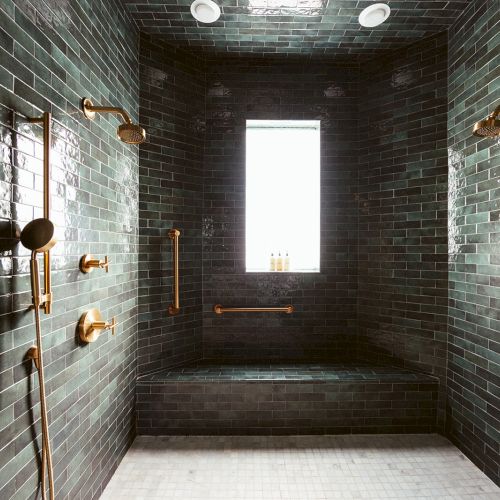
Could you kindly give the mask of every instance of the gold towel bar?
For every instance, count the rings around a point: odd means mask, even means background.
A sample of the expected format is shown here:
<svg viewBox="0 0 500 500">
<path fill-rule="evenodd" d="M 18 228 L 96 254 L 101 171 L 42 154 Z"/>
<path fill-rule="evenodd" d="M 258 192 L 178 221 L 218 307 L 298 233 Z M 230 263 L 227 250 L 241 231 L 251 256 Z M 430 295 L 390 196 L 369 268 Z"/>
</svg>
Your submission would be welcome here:
<svg viewBox="0 0 500 500">
<path fill-rule="evenodd" d="M 169 315 L 176 315 L 180 312 L 179 289 L 179 239 L 181 232 L 177 229 L 171 229 L 168 234 L 169 238 L 172 240 L 173 254 L 173 272 L 174 276 L 173 297 L 173 303 L 169 305 L 168 309 Z"/>
<path fill-rule="evenodd" d="M 230 312 L 282 312 L 288 314 L 292 314 L 295 310 L 293 305 L 288 305 L 284 307 L 255 307 L 249 308 L 243 307 L 225 308 L 220 304 L 214 305 L 214 312 L 219 315 Z"/>
</svg>

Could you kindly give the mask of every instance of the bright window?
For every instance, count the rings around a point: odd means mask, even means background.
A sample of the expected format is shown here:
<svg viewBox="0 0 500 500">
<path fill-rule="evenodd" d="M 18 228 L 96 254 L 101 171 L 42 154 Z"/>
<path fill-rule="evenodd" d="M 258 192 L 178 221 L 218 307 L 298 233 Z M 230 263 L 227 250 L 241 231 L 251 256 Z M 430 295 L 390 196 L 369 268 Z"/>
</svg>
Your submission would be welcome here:
<svg viewBox="0 0 500 500">
<path fill-rule="evenodd" d="M 288 255 L 290 272 L 319 272 L 320 268 L 320 122 L 299 120 L 288 121 L 276 120 L 247 120 L 246 139 L 246 272 L 271 272 L 271 254 L 277 259 L 280 253 L 283 260 Z"/>
</svg>

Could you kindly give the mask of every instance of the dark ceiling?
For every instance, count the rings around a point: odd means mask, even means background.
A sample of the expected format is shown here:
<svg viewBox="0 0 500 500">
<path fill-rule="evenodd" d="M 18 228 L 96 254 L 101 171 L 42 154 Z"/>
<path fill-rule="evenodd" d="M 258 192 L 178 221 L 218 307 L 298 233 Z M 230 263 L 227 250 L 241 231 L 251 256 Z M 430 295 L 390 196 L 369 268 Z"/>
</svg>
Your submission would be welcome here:
<svg viewBox="0 0 500 500">
<path fill-rule="evenodd" d="M 122 0 L 142 31 L 159 35 L 175 44 L 199 50 L 223 53 L 271 53 L 290 54 L 370 56 L 381 51 L 400 47 L 432 34 L 446 30 L 471 0 L 385 0 L 391 8 L 391 16 L 384 24 L 375 28 L 362 28 L 358 22 L 358 16 L 364 8 L 376 2 L 371 0 L 215 0 L 221 8 L 222 15 L 216 23 L 208 25 L 199 23 L 190 15 L 190 0 Z"/>
</svg>

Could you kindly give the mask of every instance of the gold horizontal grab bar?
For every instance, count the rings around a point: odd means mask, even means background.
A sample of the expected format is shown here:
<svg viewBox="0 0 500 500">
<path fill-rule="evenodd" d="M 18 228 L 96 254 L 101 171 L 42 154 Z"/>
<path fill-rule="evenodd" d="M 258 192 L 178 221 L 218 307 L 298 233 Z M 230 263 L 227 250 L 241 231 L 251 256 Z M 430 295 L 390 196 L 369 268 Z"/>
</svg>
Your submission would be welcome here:
<svg viewBox="0 0 500 500">
<path fill-rule="evenodd" d="M 179 289 L 179 239 L 181 232 L 177 229 L 171 229 L 168 234 L 169 238 L 172 240 L 173 256 L 173 273 L 174 277 L 173 296 L 173 303 L 169 305 L 168 309 L 169 315 L 176 315 L 180 312 Z"/>
<path fill-rule="evenodd" d="M 288 314 L 292 314 L 295 310 L 294 305 L 289 305 L 282 307 L 250 307 L 252 308 L 242 307 L 225 308 L 220 304 L 214 305 L 214 312 L 219 315 L 226 313 L 243 312 L 280 312 Z"/>
</svg>

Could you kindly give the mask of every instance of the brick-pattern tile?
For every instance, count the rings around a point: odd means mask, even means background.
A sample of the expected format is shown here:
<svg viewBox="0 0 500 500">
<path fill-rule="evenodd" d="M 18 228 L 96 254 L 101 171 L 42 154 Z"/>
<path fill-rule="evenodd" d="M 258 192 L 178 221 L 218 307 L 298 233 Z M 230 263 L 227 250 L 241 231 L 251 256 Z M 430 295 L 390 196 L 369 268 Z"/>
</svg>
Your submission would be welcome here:
<svg viewBox="0 0 500 500">
<path fill-rule="evenodd" d="M 225 0 L 219 3 L 222 14 L 219 20 L 212 24 L 198 23 L 190 14 L 190 2 L 175 0 L 160 2 L 156 0 L 122 0 L 142 31 L 159 36 L 177 45 L 204 52 L 261 55 L 278 54 L 287 56 L 300 55 L 331 56 L 348 60 L 369 58 L 382 52 L 413 43 L 417 39 L 426 37 L 446 30 L 468 4 L 469 0 L 404 0 L 387 2 L 392 9 L 390 18 L 378 28 L 362 28 L 357 19 L 364 8 L 372 4 L 373 0 Z"/>
<path fill-rule="evenodd" d="M 334 382 L 339 381 L 371 381 L 384 382 L 405 381 L 410 382 L 430 379 L 428 375 L 403 369 L 398 367 L 370 365 L 361 363 L 349 364 L 344 363 L 286 364 L 216 364 L 211 362 L 203 361 L 195 364 L 179 366 L 168 369 L 156 371 L 140 377 L 141 382 L 161 383 L 176 381 L 216 381 L 285 381 L 289 380 L 304 381 Z"/>
<path fill-rule="evenodd" d="M 204 308 L 203 341 L 204 357 L 239 360 L 305 360 L 322 359 L 346 361 L 353 353 L 355 334 L 357 272 L 356 268 L 357 204 L 354 193 L 357 180 L 357 68 L 326 63 L 295 64 L 272 59 L 213 59 L 207 67 L 207 127 L 205 151 L 203 233 L 203 298 Z M 245 128 L 247 119 L 321 119 L 321 273 L 287 274 L 245 273 L 245 234 L 244 227 L 245 205 Z M 212 309 L 217 302 L 227 306 L 274 306 L 292 303 L 297 311 L 293 315 L 247 314 L 216 316 Z M 297 237 L 307 237 L 307 228 L 297 228 Z"/>
<path fill-rule="evenodd" d="M 140 120 L 149 132 L 149 141 L 140 148 L 139 211 L 140 237 L 139 279 L 139 337 L 138 366 L 141 373 L 196 359 L 201 356 L 202 296 L 202 227 L 203 193 L 203 155 L 205 120 L 205 74 L 203 61 L 142 34 L 140 44 Z M 173 318 L 166 311 L 172 300 L 173 270 L 171 241 L 167 232 L 174 227 L 182 231 L 179 243 L 181 313 Z"/>
<path fill-rule="evenodd" d="M 53 251 L 53 315 L 42 317 L 50 428 L 55 468 L 56 498 L 78 500 L 98 497 L 130 444 L 135 431 L 134 412 L 137 314 L 138 192 L 138 148 L 120 142 L 116 137 L 117 118 L 113 116 L 98 116 L 93 123 L 85 119 L 79 110 L 80 97 L 89 96 L 96 103 L 123 106 L 136 120 L 138 115 L 138 42 L 135 26 L 118 1 L 103 2 L 95 0 L 60 2 L 4 0 L 0 3 L 0 192 L 0 223 L 2 230 L 0 261 L 0 401 L 0 498 L 34 499 L 39 475 L 36 447 L 41 444 L 37 376 L 23 359 L 35 338 L 29 276 L 29 252 L 20 244 L 4 236 L 42 214 L 42 161 L 41 128 L 27 123 L 26 116 L 39 116 L 44 110 L 53 112 L 52 179 L 52 219 L 56 226 L 58 242 Z M 80 345 L 76 338 L 76 325 L 81 314 L 90 307 L 98 307 L 106 319 L 115 316 L 119 324 L 116 337 L 105 331 L 93 345 Z M 112 263 L 108 274 L 95 270 L 86 276 L 78 271 L 80 256 L 90 252 L 99 257 L 108 255 Z"/>
<path fill-rule="evenodd" d="M 439 34 L 364 66 L 361 73 L 364 84 L 360 89 L 359 166 L 359 254 L 358 309 L 360 357 L 381 363 L 396 364 L 438 375 L 443 385 L 446 377 L 447 281 L 447 135 L 446 123 L 447 103 L 447 34 Z M 439 419 L 444 422 L 444 399 Z"/>
<path fill-rule="evenodd" d="M 499 56 L 500 2 L 496 0 L 481 0 L 473 3 L 449 31 L 449 139 L 449 264 L 450 276 L 449 299 L 449 349 L 448 376 L 449 432 L 454 442 L 487 474 L 500 484 L 500 263 L 500 224 L 499 220 L 500 198 L 500 141 L 496 139 L 480 139 L 472 136 L 471 131 L 474 122 L 486 116 L 500 103 Z"/>
<path fill-rule="evenodd" d="M 231 381 L 219 380 L 193 381 L 179 381 L 174 378 L 155 383 L 139 380 L 137 390 L 138 433 L 142 435 L 252 435 L 332 434 L 369 433 L 405 433 L 434 432 L 436 424 L 436 406 L 438 390 L 438 380 L 425 375 L 414 381 L 349 380 L 344 381 L 278 380 Z"/>
</svg>

